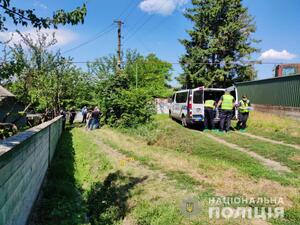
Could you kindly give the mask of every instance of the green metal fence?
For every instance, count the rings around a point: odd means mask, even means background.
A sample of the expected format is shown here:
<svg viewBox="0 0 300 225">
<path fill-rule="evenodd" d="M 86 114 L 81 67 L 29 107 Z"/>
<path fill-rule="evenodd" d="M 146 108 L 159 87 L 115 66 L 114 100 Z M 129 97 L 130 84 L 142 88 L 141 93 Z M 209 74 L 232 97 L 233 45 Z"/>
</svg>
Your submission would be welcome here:
<svg viewBox="0 0 300 225">
<path fill-rule="evenodd" d="M 239 98 L 240 100 L 242 95 L 247 95 L 252 103 L 256 104 L 271 105 L 277 106 L 300 107 L 300 75 L 295 75 L 291 76 L 281 77 L 254 81 L 235 83 L 238 91 Z"/>
</svg>

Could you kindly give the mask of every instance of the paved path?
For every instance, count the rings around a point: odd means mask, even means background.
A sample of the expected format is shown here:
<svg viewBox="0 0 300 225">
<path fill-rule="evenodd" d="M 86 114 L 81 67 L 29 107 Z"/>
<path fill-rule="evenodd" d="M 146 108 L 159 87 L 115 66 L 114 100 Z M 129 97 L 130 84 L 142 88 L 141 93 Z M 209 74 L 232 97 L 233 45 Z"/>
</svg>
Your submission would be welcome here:
<svg viewBox="0 0 300 225">
<path fill-rule="evenodd" d="M 73 122 L 80 122 L 81 124 L 83 117 L 81 112 L 77 112 L 77 114 L 75 118 L 75 121 Z"/>
</svg>

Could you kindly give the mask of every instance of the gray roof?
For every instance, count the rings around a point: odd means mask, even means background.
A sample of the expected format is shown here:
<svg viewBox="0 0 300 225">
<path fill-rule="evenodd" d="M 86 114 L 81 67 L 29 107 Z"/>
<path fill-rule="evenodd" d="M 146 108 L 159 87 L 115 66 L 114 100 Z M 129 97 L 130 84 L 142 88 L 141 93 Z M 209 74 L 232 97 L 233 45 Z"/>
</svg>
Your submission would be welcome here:
<svg viewBox="0 0 300 225">
<path fill-rule="evenodd" d="M 6 89 L 0 85 L 0 97 L 15 97 L 15 95 L 14 95 Z"/>
</svg>

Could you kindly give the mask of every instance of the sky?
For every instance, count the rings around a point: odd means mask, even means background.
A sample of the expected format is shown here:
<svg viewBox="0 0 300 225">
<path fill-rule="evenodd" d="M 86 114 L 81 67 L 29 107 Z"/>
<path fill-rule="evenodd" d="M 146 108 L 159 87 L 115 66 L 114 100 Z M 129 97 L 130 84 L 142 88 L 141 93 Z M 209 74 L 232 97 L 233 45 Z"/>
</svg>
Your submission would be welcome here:
<svg viewBox="0 0 300 225">
<path fill-rule="evenodd" d="M 117 25 L 113 22 L 119 18 L 124 22 L 122 33 L 122 49 L 137 49 L 141 54 L 146 55 L 150 53 L 154 53 L 161 59 L 174 63 L 173 77 L 176 77 L 181 71 L 178 61 L 179 57 L 185 53 L 184 47 L 179 43 L 179 39 L 188 38 L 185 30 L 191 28 L 192 24 L 183 15 L 184 10 L 190 6 L 190 0 L 87 0 L 87 13 L 84 24 L 75 26 L 61 26 L 55 31 L 58 42 L 55 48 L 59 48 L 64 55 L 73 57 L 76 62 L 92 61 L 96 58 L 110 54 L 115 53 L 117 49 Z M 254 17 L 257 29 L 253 37 L 262 41 L 254 46 L 260 48 L 260 52 L 252 55 L 252 60 L 261 60 L 265 63 L 285 63 L 300 62 L 300 33 L 299 24 L 300 0 L 244 0 L 243 3 L 249 10 L 250 15 Z M 37 14 L 43 16 L 51 16 L 53 12 L 58 9 L 72 10 L 86 1 L 54 0 L 11 0 L 16 6 L 26 8 L 34 8 Z M 272 78 L 274 65 L 272 64 L 255 65 L 258 72 L 258 79 Z M 33 29 L 29 27 L 28 28 L 16 27 L 10 23 L 8 25 L 9 31 L 0 33 L 0 40 L 5 40 L 17 28 L 23 32 L 35 33 Z M 170 83 L 176 87 L 179 84 L 174 80 Z M 14 35 L 14 41 L 19 41 L 18 35 Z M 51 29 L 43 32 L 51 33 L 55 30 Z M 80 66 L 84 68 L 84 64 L 77 64 Z"/>
</svg>

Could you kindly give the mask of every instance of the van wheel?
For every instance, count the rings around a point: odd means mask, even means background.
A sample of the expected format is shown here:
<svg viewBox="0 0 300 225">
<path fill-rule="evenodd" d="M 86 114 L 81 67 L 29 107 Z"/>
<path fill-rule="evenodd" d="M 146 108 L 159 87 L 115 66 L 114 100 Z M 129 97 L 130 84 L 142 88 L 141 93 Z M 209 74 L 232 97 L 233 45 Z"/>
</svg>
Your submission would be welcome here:
<svg viewBox="0 0 300 225">
<path fill-rule="evenodd" d="M 181 120 L 183 128 L 184 127 L 188 127 L 187 121 L 185 116 L 182 116 Z"/>
</svg>

